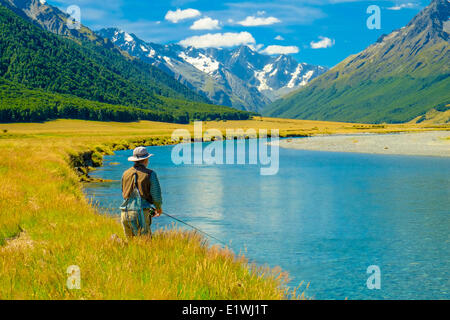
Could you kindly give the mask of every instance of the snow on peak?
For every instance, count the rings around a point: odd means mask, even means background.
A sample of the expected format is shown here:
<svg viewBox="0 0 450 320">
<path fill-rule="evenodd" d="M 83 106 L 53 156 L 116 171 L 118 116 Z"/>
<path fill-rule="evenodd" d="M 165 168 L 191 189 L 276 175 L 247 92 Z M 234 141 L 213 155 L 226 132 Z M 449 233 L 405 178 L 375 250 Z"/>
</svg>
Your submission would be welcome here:
<svg viewBox="0 0 450 320">
<path fill-rule="evenodd" d="M 273 64 L 268 64 L 264 66 L 263 71 L 267 73 L 271 72 L 273 67 Z"/>
<path fill-rule="evenodd" d="M 296 81 L 301 73 L 303 69 L 303 68 L 302 64 L 298 64 L 297 68 L 295 70 L 291 75 L 292 75 L 292 77 L 287 85 L 288 88 L 292 88 L 296 85 Z"/>
<path fill-rule="evenodd" d="M 309 71 L 305 74 L 304 74 L 302 78 L 302 83 L 301 81 L 300 86 L 305 86 L 310 80 L 314 73 L 315 72 L 311 70 Z"/>
<path fill-rule="evenodd" d="M 113 43 L 115 43 L 118 41 L 119 41 L 120 36 L 122 36 L 122 34 L 125 41 L 126 42 L 133 42 L 134 40 L 134 38 L 128 33 L 122 30 L 117 29 L 114 31 L 114 35 L 111 40 L 112 40 Z"/>
<path fill-rule="evenodd" d="M 186 61 L 188 63 L 192 65 L 199 70 L 205 73 L 210 74 L 219 69 L 219 62 L 201 53 L 199 53 L 198 57 L 191 57 L 187 55 L 183 52 L 179 53 L 179 57 Z"/>
<path fill-rule="evenodd" d="M 267 74 L 263 71 L 255 71 L 255 78 L 259 80 L 259 85 L 257 88 L 260 92 L 268 90 L 272 90 L 267 84 L 267 79 L 266 81 L 265 74 Z"/>
<path fill-rule="evenodd" d="M 124 40 L 127 42 L 132 42 L 134 39 L 133 38 L 129 33 L 125 32 L 124 33 Z"/>
<path fill-rule="evenodd" d="M 267 81 L 267 76 L 270 72 L 269 76 L 273 76 L 277 73 L 278 69 L 273 69 L 273 64 L 266 64 L 261 71 L 254 71 L 255 77 L 259 82 L 259 86 L 257 87 L 258 91 L 263 92 L 261 91 L 273 90 L 272 88 L 268 86 Z"/>
<path fill-rule="evenodd" d="M 169 57 L 165 57 L 164 55 L 163 59 L 164 59 L 166 63 L 172 67 L 174 67 L 173 63 L 172 63 L 170 58 Z"/>
<path fill-rule="evenodd" d="M 148 55 L 146 56 L 152 58 L 156 55 L 156 51 L 152 48 L 150 48 L 150 51 Z"/>
</svg>

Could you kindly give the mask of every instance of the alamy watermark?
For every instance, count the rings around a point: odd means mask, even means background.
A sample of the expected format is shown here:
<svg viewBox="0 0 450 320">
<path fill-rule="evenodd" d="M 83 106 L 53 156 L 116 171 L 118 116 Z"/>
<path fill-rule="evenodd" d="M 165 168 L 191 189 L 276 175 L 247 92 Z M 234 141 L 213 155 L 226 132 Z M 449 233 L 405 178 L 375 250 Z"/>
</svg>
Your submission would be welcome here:
<svg viewBox="0 0 450 320">
<path fill-rule="evenodd" d="M 74 29 L 79 30 L 81 27 L 81 10 L 79 6 L 75 5 L 72 5 L 67 8 L 66 12 L 69 16 L 66 21 L 66 24 L 69 29 Z"/>
<path fill-rule="evenodd" d="M 367 268 L 367 274 L 371 274 L 370 275 L 367 280 L 366 283 L 368 289 L 371 290 L 377 289 L 377 290 L 381 289 L 381 271 L 379 266 L 375 265 L 372 265 Z"/>
<path fill-rule="evenodd" d="M 371 5 L 367 8 L 366 12 L 367 14 L 371 14 L 368 18 L 366 24 L 368 29 L 372 30 L 373 29 L 381 29 L 381 10 L 379 6 L 375 5 Z"/>
<path fill-rule="evenodd" d="M 175 165 L 186 164 L 214 164 L 221 165 L 225 164 L 229 165 L 236 164 L 241 165 L 245 164 L 254 165 L 260 165 L 260 175 L 274 175 L 278 173 L 279 167 L 279 129 L 274 129 L 270 130 L 270 140 L 268 134 L 268 130 L 264 129 L 259 129 L 258 133 L 255 129 L 226 129 L 225 139 L 229 141 L 223 143 L 224 135 L 219 129 L 208 129 L 203 133 L 203 124 L 200 120 L 194 123 L 194 137 L 192 137 L 190 132 L 186 129 L 177 129 L 172 134 L 172 141 L 177 142 L 190 142 L 188 143 L 180 143 L 173 148 L 171 156 L 172 161 Z M 211 142 L 207 145 L 197 143 L 191 144 L 192 141 L 197 142 Z M 248 154 L 247 156 L 246 139 L 248 142 Z M 235 154 L 235 145 L 236 143 L 237 149 Z M 192 156 L 192 146 L 194 151 Z M 245 161 L 248 157 L 248 163 Z"/>
<path fill-rule="evenodd" d="M 72 265 L 67 268 L 66 273 L 69 275 L 66 282 L 67 288 L 70 290 L 77 289 L 81 289 L 81 272 L 79 266 L 75 265 Z"/>
</svg>

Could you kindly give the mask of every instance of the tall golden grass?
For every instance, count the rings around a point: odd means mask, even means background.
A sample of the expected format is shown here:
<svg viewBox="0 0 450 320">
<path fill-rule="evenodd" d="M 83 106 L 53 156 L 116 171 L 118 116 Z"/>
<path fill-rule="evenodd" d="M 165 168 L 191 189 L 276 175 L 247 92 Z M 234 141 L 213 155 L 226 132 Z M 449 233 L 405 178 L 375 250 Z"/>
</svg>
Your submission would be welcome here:
<svg viewBox="0 0 450 320">
<path fill-rule="evenodd" d="M 93 149 L 99 155 L 119 148 L 130 147 L 144 141 L 151 141 L 156 144 L 165 144 L 174 129 L 182 127 L 192 129 L 190 125 L 185 126 L 150 122 L 128 123 L 107 123 L 70 120 L 59 120 L 41 124 L 0 124 L 0 299 L 270 299 L 305 298 L 300 292 L 286 288 L 286 275 L 278 269 L 272 270 L 250 264 L 246 259 L 227 250 L 208 246 L 200 236 L 194 233 L 175 229 L 157 231 L 152 240 L 141 239 L 125 240 L 120 224 L 109 216 L 101 215 L 82 195 L 80 179 L 70 165 L 71 156 Z M 256 119 L 248 121 L 215 122 L 206 124 L 205 128 L 279 128 L 282 135 L 362 131 L 352 124 L 274 119 Z M 71 265 L 78 265 L 81 270 L 81 290 L 70 290 L 66 287 L 67 269 Z M 379 132 L 386 130 L 424 130 L 421 126 L 374 127 L 368 126 L 365 131 Z"/>
</svg>

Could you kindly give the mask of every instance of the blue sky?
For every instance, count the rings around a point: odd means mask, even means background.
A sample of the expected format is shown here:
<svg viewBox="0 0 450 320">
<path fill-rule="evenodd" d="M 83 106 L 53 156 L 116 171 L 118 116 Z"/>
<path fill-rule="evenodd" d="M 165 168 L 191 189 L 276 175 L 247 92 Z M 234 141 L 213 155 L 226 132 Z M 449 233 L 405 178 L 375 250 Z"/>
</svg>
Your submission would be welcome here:
<svg viewBox="0 0 450 320">
<path fill-rule="evenodd" d="M 291 54 L 299 61 L 331 67 L 347 57 L 362 50 L 375 41 L 381 35 L 406 25 L 429 1 L 418 0 L 380 1 L 334 0 L 281 0 L 271 1 L 227 0 L 223 1 L 209 0 L 178 0 L 166 1 L 144 0 L 48 0 L 49 4 L 55 5 L 65 11 L 69 5 L 78 5 L 81 10 L 82 23 L 95 30 L 105 27 L 118 27 L 147 41 L 164 44 L 171 43 L 181 43 L 186 45 L 231 47 L 241 44 L 248 44 L 260 51 L 271 54 L 283 53 Z M 381 10 L 381 29 L 368 29 L 366 23 L 370 15 L 366 11 L 370 5 L 378 5 Z"/>
</svg>

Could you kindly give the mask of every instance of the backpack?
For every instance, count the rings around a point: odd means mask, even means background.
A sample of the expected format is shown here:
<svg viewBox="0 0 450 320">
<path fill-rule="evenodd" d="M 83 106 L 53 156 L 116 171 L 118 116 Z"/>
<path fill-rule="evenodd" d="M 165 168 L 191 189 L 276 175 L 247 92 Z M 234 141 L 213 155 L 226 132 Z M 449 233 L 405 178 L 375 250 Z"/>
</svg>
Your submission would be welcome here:
<svg viewBox="0 0 450 320">
<path fill-rule="evenodd" d="M 148 234 L 150 227 L 146 223 L 144 212 L 142 204 L 142 198 L 139 191 L 138 182 L 137 172 L 135 172 L 134 177 L 134 187 L 128 198 L 124 201 L 120 207 L 121 211 L 125 211 L 126 219 L 129 223 L 131 227 L 132 231 L 135 236 Z M 136 217 L 129 217 L 129 211 L 135 211 L 138 213 Z"/>
</svg>

